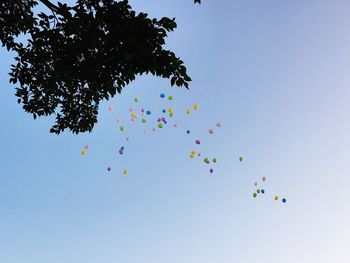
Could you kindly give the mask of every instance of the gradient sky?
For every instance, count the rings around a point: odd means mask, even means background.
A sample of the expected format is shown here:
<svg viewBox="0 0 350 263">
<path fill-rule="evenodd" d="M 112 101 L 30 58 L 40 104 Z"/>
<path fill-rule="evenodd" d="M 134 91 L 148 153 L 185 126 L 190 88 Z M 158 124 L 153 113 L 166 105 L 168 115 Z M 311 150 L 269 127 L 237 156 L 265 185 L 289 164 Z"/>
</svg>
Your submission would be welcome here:
<svg viewBox="0 0 350 263">
<path fill-rule="evenodd" d="M 167 46 L 183 59 L 193 80 L 190 91 L 170 86 L 170 81 L 149 76 L 139 78 L 111 101 L 101 104 L 99 122 L 91 134 L 73 135 L 67 132 L 59 136 L 48 133 L 54 118 L 34 120 L 17 105 L 13 87 L 8 82 L 9 65 L 13 62 L 11 55 L 0 49 L 0 113 L 0 263 L 55 263 L 116 263 L 191 263 L 234 262 L 307 263 L 350 262 L 349 246 L 350 242 L 350 37 L 350 2 L 318 0 L 292 1 L 203 0 L 202 6 L 194 6 L 192 1 L 148 0 L 132 0 L 131 5 L 138 11 L 146 11 L 153 17 L 177 17 L 178 29 L 169 35 Z M 179 125 L 177 129 L 170 127 L 154 134 L 144 135 L 141 123 L 132 125 L 127 121 L 125 133 L 120 134 L 115 118 L 120 115 L 124 120 L 135 96 L 141 99 L 138 107 L 164 103 L 158 98 L 161 92 L 174 96 L 173 106 Z M 219 159 L 213 176 L 208 175 L 208 166 L 198 160 L 189 160 L 188 155 L 198 137 L 202 140 L 201 152 Z M 254 182 L 266 175 L 265 196 L 253 200 Z M 184 109 L 198 102 L 200 111 L 185 117 Z M 223 127 L 210 137 L 206 132 L 219 120 Z M 272 200 L 275 193 L 288 199 L 286 205 Z M 86 156 L 79 155 L 86 143 L 92 147 Z M 121 146 L 127 148 L 122 158 L 114 152 Z M 121 176 L 121 170 L 129 169 L 129 176 Z M 127 134 L 132 140 L 126 143 L 123 139 Z M 113 105 L 113 113 L 107 111 L 108 105 Z M 246 159 L 242 162 L 237 161 L 240 154 Z M 108 165 L 113 167 L 111 174 L 106 171 Z M 184 132 L 191 129 L 191 136 Z"/>
</svg>

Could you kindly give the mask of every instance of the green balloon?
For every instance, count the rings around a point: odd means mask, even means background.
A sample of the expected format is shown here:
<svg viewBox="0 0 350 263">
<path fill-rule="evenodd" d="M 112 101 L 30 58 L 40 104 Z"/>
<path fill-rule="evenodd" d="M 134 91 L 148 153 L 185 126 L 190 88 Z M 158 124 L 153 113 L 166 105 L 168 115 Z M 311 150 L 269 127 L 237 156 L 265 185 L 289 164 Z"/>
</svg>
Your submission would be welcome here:
<svg viewBox="0 0 350 263">
<path fill-rule="evenodd" d="M 260 189 L 256 189 L 258 190 L 255 192 L 260 193 Z"/>
<path fill-rule="evenodd" d="M 124 131 L 124 126 L 120 126 L 120 131 Z"/>
<path fill-rule="evenodd" d="M 257 193 L 253 193 L 253 197 L 256 198 L 257 197 Z"/>
<path fill-rule="evenodd" d="M 239 160 L 240 162 L 243 161 L 243 157 L 239 157 Z"/>
<path fill-rule="evenodd" d="M 163 124 L 162 123 L 158 123 L 158 128 L 163 128 Z"/>
<path fill-rule="evenodd" d="M 146 123 L 146 119 L 143 118 L 141 121 L 143 122 L 141 123 Z"/>
<path fill-rule="evenodd" d="M 216 161 L 216 158 L 213 158 L 212 162 L 213 160 L 213 163 L 216 163 L 217 159 Z"/>
</svg>

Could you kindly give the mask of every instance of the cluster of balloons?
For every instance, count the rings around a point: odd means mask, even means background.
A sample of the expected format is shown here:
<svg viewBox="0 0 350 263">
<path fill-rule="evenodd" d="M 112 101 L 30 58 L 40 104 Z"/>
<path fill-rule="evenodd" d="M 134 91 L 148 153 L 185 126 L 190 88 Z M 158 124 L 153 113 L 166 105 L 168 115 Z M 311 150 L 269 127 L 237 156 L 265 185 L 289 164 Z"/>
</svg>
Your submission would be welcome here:
<svg viewBox="0 0 350 263">
<path fill-rule="evenodd" d="M 166 107 L 160 110 L 160 114 L 155 110 L 159 107 L 157 105 L 153 105 L 152 108 L 146 109 L 142 108 L 137 112 L 132 106 L 129 110 L 130 115 L 130 119 L 132 122 L 136 122 L 139 120 L 142 125 L 144 125 L 153 124 L 152 132 L 154 133 L 158 130 L 164 129 L 174 118 L 175 114 L 175 110 L 171 107 Z M 214 174 L 214 167 L 217 163 L 217 157 L 204 157 L 202 159 L 205 164 L 209 165 L 208 170 L 210 174 Z M 252 194 L 255 199 L 260 195 L 264 195 L 266 192 L 264 188 L 257 188 Z M 198 148 L 197 150 L 192 150 L 189 155 L 190 159 L 194 159 L 203 155 L 201 153 Z M 173 95 L 166 96 L 163 92 L 159 96 L 161 100 L 168 100 L 169 102 L 174 100 Z M 117 117 L 116 120 L 119 124 L 119 128 L 120 132 L 126 132 L 125 126 L 124 126 L 120 117 Z M 193 138 L 194 146 L 198 147 L 202 147 L 202 140 L 199 138 Z M 82 151 L 81 150 L 81 155 L 86 155 L 90 145 L 86 145 Z M 117 154 L 123 155 L 125 150 L 124 145 L 117 150 Z M 213 127 L 208 129 L 209 136 L 214 135 L 215 131 Z M 192 107 L 193 111 L 197 111 L 199 109 L 199 105 L 196 102 Z M 187 116 L 191 114 L 191 108 L 186 108 L 184 112 Z M 222 128 L 221 122 L 217 122 L 214 126 L 216 128 Z M 191 136 L 191 129 L 185 129 L 187 135 Z M 122 170 L 122 174 L 126 175 L 130 172 L 126 169 Z M 242 162 L 244 160 L 243 155 L 238 157 L 239 162 Z M 172 127 L 177 128 L 179 123 L 174 122 L 173 123 Z M 140 102 L 139 98 L 135 97 L 133 101 L 136 103 Z M 280 200 L 279 196 L 275 194 L 274 199 L 276 201 Z M 106 171 L 111 172 L 112 171 L 112 167 L 108 166 Z M 113 109 L 112 106 L 108 106 L 108 110 L 110 113 Z M 264 184 L 266 181 L 266 177 L 262 177 L 261 180 Z M 286 204 L 286 198 L 282 198 L 281 201 Z M 128 141 L 131 139 L 126 135 L 125 140 Z M 149 129 L 144 129 L 144 133 L 147 134 Z M 256 188 L 259 184 L 255 181 L 254 185 Z M 151 117 L 156 121 L 153 123 Z M 204 142 L 205 145 L 205 139 Z"/>
<path fill-rule="evenodd" d="M 253 192 L 253 197 L 255 198 L 260 194 L 265 194 L 265 190 L 263 189 L 257 189 L 255 190 L 257 191 Z M 280 199 L 278 195 L 275 195 L 274 198 L 275 201 L 278 201 Z M 266 182 L 266 177 L 262 177 L 261 179 L 263 183 Z M 286 198 L 282 198 L 281 202 L 282 201 L 284 203 L 288 202 L 287 201 Z M 256 182 L 255 181 L 254 186 L 258 186 L 258 182 Z"/>
</svg>

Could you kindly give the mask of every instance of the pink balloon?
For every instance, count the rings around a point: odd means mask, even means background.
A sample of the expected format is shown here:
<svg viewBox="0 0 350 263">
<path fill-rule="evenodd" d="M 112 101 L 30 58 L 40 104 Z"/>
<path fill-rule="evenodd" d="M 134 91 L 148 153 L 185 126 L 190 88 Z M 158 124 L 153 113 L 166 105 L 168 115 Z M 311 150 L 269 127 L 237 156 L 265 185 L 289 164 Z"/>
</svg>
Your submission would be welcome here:
<svg viewBox="0 0 350 263">
<path fill-rule="evenodd" d="M 213 130 L 211 129 L 210 128 L 208 132 L 210 133 L 208 134 L 213 134 Z"/>
</svg>

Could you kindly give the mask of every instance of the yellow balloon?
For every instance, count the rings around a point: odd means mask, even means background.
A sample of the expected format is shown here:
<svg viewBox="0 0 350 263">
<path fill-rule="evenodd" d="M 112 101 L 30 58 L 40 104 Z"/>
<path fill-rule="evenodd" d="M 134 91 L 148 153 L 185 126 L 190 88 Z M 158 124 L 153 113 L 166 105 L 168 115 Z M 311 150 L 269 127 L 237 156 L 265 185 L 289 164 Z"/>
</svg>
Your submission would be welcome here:
<svg viewBox="0 0 350 263">
<path fill-rule="evenodd" d="M 194 104 L 193 107 L 194 110 L 198 110 L 198 104 Z"/>
<path fill-rule="evenodd" d="M 188 109 L 187 108 L 185 113 L 188 115 L 190 114 L 190 110 Z"/>
<path fill-rule="evenodd" d="M 123 172 L 124 175 L 127 175 L 128 174 L 128 170 L 126 168 Z"/>
<path fill-rule="evenodd" d="M 172 113 L 173 111 L 172 107 L 171 109 L 170 107 L 168 110 L 169 113 Z"/>
<path fill-rule="evenodd" d="M 86 150 L 82 150 L 81 153 L 81 155 L 86 155 Z"/>
</svg>

